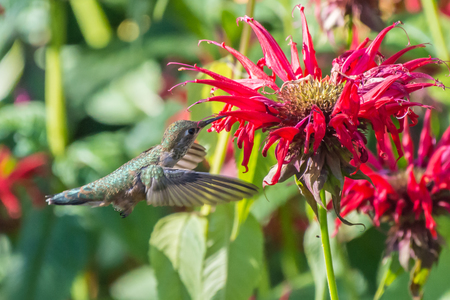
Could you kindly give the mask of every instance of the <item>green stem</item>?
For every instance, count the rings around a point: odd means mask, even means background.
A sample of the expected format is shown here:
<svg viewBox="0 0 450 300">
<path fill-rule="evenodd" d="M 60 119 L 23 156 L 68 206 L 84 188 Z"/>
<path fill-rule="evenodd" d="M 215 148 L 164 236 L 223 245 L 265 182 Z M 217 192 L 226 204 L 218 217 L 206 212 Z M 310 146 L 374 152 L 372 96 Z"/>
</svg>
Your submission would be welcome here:
<svg viewBox="0 0 450 300">
<path fill-rule="evenodd" d="M 353 19 L 351 14 L 349 15 L 348 30 L 347 45 L 347 49 L 350 49 L 351 44 L 352 46 L 353 36 Z"/>
<path fill-rule="evenodd" d="M 432 38 L 434 42 L 437 55 L 441 60 L 448 61 L 449 59 L 449 54 L 447 49 L 446 44 L 440 23 L 438 10 L 437 5 L 435 0 L 421 0 L 422 5 L 429 27 L 431 31 Z"/>
<path fill-rule="evenodd" d="M 61 48 L 65 41 L 65 27 L 66 3 L 59 0 L 50 0 L 51 29 L 52 40 L 46 51 L 45 95 L 46 111 L 47 138 L 50 150 L 55 157 L 60 156 L 64 153 L 67 142 L 67 133 L 66 114 L 61 65 Z"/>
<path fill-rule="evenodd" d="M 251 33 L 251 26 L 243 22 L 243 28 L 241 37 L 240 42 L 239 51 L 242 55 L 246 56 L 248 51 L 250 41 Z M 248 0 L 246 8 L 246 15 L 250 17 L 254 17 L 253 16 L 255 5 L 256 0 Z M 234 79 L 241 77 L 240 75 L 242 68 L 242 66 L 239 61 L 236 61 L 234 77 L 236 78 Z"/>
<path fill-rule="evenodd" d="M 210 173 L 213 174 L 219 174 L 225 159 L 225 157 L 228 141 L 231 132 L 223 131 L 219 133 L 219 135 L 218 140 L 214 154 L 213 159 L 211 166 Z M 209 205 L 203 205 L 200 211 L 201 215 L 202 215 L 206 216 L 210 214 L 211 210 L 211 206 Z"/>
<path fill-rule="evenodd" d="M 326 267 L 327 278 L 331 300 L 335 300 L 339 299 L 337 291 L 335 276 L 333 268 L 332 259 L 328 228 L 327 219 L 327 210 L 319 205 L 318 207 L 319 211 L 318 212 L 320 227 L 321 234 L 321 238 L 323 249 Z M 326 202 L 325 191 L 322 189 L 320 192 L 320 196 L 323 204 L 326 208 Z"/>
<path fill-rule="evenodd" d="M 220 171 L 224 162 L 225 155 L 228 142 L 230 134 L 230 132 L 223 131 L 219 134 L 219 138 L 214 155 L 214 160 L 213 160 L 210 172 L 212 174 L 219 174 Z M 239 52 L 245 56 L 248 51 L 249 44 L 250 40 L 251 28 L 248 24 L 245 24 L 243 30 L 240 42 Z M 255 0 L 249 0 L 247 4 L 246 11 L 246 15 L 252 18 L 255 5 Z M 240 74 L 242 67 L 239 61 L 236 61 L 234 76 L 235 79 L 240 77 L 239 73 Z M 200 213 L 205 216 L 211 212 L 211 205 L 205 205 L 201 208 Z"/>
</svg>

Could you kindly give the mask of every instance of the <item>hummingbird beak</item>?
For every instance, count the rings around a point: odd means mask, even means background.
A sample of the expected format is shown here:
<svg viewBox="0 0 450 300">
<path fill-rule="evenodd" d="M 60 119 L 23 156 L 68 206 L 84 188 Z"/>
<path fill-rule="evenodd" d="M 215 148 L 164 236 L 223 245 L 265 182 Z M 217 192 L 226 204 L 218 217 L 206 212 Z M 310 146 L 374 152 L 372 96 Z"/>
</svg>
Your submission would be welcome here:
<svg viewBox="0 0 450 300">
<path fill-rule="evenodd" d="M 219 116 L 217 117 L 205 120 L 200 121 L 198 122 L 198 126 L 199 128 L 203 128 L 209 124 L 215 121 L 223 118 L 227 116 Z"/>
</svg>

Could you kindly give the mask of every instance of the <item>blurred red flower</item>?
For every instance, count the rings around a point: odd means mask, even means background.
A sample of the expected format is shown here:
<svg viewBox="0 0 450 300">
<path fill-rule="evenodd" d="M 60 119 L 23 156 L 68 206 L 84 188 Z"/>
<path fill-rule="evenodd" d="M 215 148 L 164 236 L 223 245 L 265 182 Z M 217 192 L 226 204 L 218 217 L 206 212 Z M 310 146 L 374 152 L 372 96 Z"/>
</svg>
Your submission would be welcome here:
<svg viewBox="0 0 450 300">
<path fill-rule="evenodd" d="M 450 212 L 450 128 L 448 128 L 437 145 L 435 139 L 431 132 L 430 123 L 431 111 L 427 111 L 421 136 L 416 160 L 413 154 L 414 150 L 413 143 L 408 129 L 409 125 L 404 119 L 404 132 L 402 140 L 407 162 L 407 168 L 400 171 L 397 167 L 394 155 L 390 149 L 390 139 L 385 139 L 387 154 L 386 159 L 378 160 L 371 154 L 368 163 L 361 166 L 361 170 L 371 179 L 374 185 L 366 181 L 357 181 L 346 178 L 341 203 L 341 216 L 345 216 L 354 211 L 359 211 L 373 216 L 373 220 L 376 226 L 380 226 L 380 222 L 388 223 L 390 227 L 387 243 L 387 254 L 395 251 L 399 251 L 399 259 L 404 268 L 408 269 L 410 258 L 421 260 L 421 268 L 429 268 L 437 260 L 440 249 L 440 241 L 433 216 Z M 336 218 L 336 231 L 339 227 L 341 221 Z"/>
<path fill-rule="evenodd" d="M 344 177 L 356 174 L 357 170 L 349 164 L 350 159 L 357 167 L 368 158 L 364 133 L 369 124 L 374 129 L 379 145 L 379 155 L 386 153 L 385 140 L 387 131 L 392 137 L 402 157 L 399 133 L 403 131 L 403 121 L 398 129 L 390 117 L 409 119 L 416 125 L 418 116 L 409 108 L 424 105 L 409 101 L 409 95 L 416 90 L 432 86 L 443 86 L 427 74 L 414 71 L 421 66 L 442 61 L 431 57 L 419 58 L 403 63 L 396 62 L 406 52 L 425 45 L 409 46 L 386 59 L 379 51 L 381 43 L 387 33 L 401 23 L 397 22 L 383 30 L 370 44 L 368 37 L 355 49 L 346 52 L 333 60 L 331 75 L 323 77 L 317 62 L 314 47 L 302 6 L 299 5 L 303 30 L 302 52 L 304 68 L 302 68 L 296 43 L 290 40 L 291 56 L 290 62 L 269 32 L 260 23 L 247 16 L 237 19 L 250 24 L 262 47 L 263 57 L 256 64 L 231 47 L 212 41 L 207 41 L 228 51 L 243 65 L 249 78 L 234 80 L 197 66 L 182 65 L 181 70 L 192 70 L 206 74 L 210 78 L 185 81 L 213 86 L 212 91 L 219 89 L 229 94 L 225 96 L 213 96 L 200 100 L 196 104 L 211 101 L 223 102 L 226 106 L 217 114 L 227 117 L 213 123 L 213 129 L 219 132 L 223 130 L 230 131 L 233 124 L 239 122 L 239 127 L 234 134 L 239 148 L 244 147 L 243 166 L 247 167 L 256 130 L 268 131 L 269 135 L 262 150 L 263 156 L 276 141 L 275 153 L 278 163 L 264 180 L 264 184 L 273 185 L 294 175 L 301 181 L 300 187 L 309 201 L 313 199 L 320 203 L 319 192 L 323 187 L 328 188 L 335 197 L 339 197 Z M 265 67 L 272 71 L 271 76 L 264 72 Z M 414 82 L 418 79 L 432 80 L 430 82 Z M 283 82 L 280 87 L 276 82 L 277 78 Z"/>
<path fill-rule="evenodd" d="M 47 162 L 46 154 L 40 153 L 33 154 L 17 161 L 13 157 L 9 149 L 5 146 L 0 146 L 0 200 L 5 206 L 8 213 L 11 218 L 19 218 L 21 215 L 21 210 L 20 203 L 13 191 L 15 187 L 20 186 L 24 187 L 35 205 L 43 204 L 44 197 L 32 180 L 33 176 L 38 175 L 43 175 L 45 171 L 44 165 L 45 166 Z"/>
</svg>

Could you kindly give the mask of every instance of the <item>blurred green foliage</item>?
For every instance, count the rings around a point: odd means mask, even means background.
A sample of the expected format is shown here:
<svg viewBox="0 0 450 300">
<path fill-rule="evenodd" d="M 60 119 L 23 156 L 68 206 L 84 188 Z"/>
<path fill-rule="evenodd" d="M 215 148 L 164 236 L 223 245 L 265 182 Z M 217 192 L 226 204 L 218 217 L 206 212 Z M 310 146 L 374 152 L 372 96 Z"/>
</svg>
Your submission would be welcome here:
<svg viewBox="0 0 450 300">
<path fill-rule="evenodd" d="M 293 184 L 286 183 L 271 187 L 237 210 L 233 205 L 219 206 L 207 217 L 194 212 L 152 207 L 140 203 L 129 217 L 123 219 L 111 208 L 61 207 L 33 206 L 25 193 L 19 191 L 23 213 L 20 219 L 12 220 L 0 206 L 0 299 L 76 299 L 133 299 L 248 299 L 253 295 L 258 299 L 324 299 L 328 296 L 318 225 Z M 65 14 L 55 26 L 61 26 L 61 76 L 67 121 L 68 145 L 52 162 L 46 182 L 37 182 L 44 193 L 50 194 L 87 183 L 107 174 L 141 152 L 158 143 L 167 124 L 185 115 L 186 106 L 209 95 L 209 89 L 192 84 L 189 88 L 177 87 L 172 93 L 166 92 L 171 86 L 195 76 L 167 63 L 172 61 L 208 65 L 220 73 L 229 73 L 234 61 L 217 47 L 203 43 L 197 47 L 198 39 L 211 39 L 238 48 L 243 25 L 236 26 L 236 18 L 245 14 L 245 1 L 213 0 L 72 0 L 58 2 Z M 45 89 L 46 48 L 54 38 L 51 27 L 53 0 L 0 0 L 4 12 L 0 17 L 0 143 L 8 146 L 17 158 L 43 151 L 51 156 L 46 135 L 46 120 L 63 116 L 46 114 Z M 344 227 L 332 243 L 338 286 L 342 299 L 372 299 L 390 266 L 383 258 L 385 234 L 370 227 L 370 221 L 354 215 L 352 221 L 364 222 L 368 228 Z M 254 15 L 274 36 L 287 51 L 285 37 L 290 34 L 298 44 L 302 40 L 298 17 L 292 20 L 290 13 L 297 1 L 276 1 L 264 0 L 256 3 Z M 409 36 L 399 29 L 390 32 L 382 46 L 388 51 L 396 52 L 409 43 L 433 43 L 424 13 L 388 16 L 386 24 L 401 19 Z M 346 48 L 346 30 L 336 30 L 336 44 L 330 44 L 314 18 L 312 7 L 307 6 L 307 19 L 324 74 L 330 69 L 332 59 Z M 448 272 L 450 268 L 450 251 L 445 248 L 425 287 L 425 299 L 449 299 Z M 274 161 L 273 157 L 253 156 L 250 174 L 242 174 L 240 151 L 235 147 L 235 161 L 239 176 L 260 186 L 263 178 Z M 396 272 L 381 299 L 408 299 L 408 273 Z M 448 92 L 433 88 L 429 93 L 439 102 L 440 118 L 434 122 L 436 128 L 447 128 L 450 121 Z M 208 162 L 213 161 L 218 135 L 204 131 L 198 140 L 208 149 Z M 192 108 L 191 119 L 198 120 L 219 111 L 208 104 Z M 253 37 L 248 55 L 255 62 L 261 57 L 261 51 Z M 442 235 L 450 245 L 450 227 L 447 219 L 439 225 Z M 431 45 L 406 55 L 437 55 Z M 448 71 L 430 70 L 449 87 Z M 234 239 L 230 239 L 235 228 L 235 214 L 243 215 L 240 228 Z M 449 28 L 450 20 L 442 16 L 442 28 Z M 450 50 L 450 30 L 443 32 Z M 413 133 L 417 139 L 421 124 Z M 53 82 L 47 82 L 49 90 L 54 88 Z M 429 100 L 428 95 L 418 95 Z"/>
</svg>

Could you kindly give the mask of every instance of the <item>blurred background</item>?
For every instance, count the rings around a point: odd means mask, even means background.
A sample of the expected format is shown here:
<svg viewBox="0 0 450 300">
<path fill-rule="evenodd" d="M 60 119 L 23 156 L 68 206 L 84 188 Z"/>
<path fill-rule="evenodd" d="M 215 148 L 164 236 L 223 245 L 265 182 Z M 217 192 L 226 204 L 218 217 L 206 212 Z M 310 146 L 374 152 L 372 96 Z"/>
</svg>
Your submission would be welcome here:
<svg viewBox="0 0 450 300">
<path fill-rule="evenodd" d="M 157 223 L 163 226 L 169 215 L 186 210 L 148 206 L 141 202 L 129 217 L 122 219 L 112 207 L 91 209 L 87 207 L 48 207 L 43 196 L 82 185 L 106 175 L 141 152 L 158 143 L 166 126 L 177 119 L 200 119 L 218 111 L 217 107 L 205 105 L 186 110 L 187 106 L 209 94 L 209 89 L 192 85 L 178 87 L 168 93 L 169 88 L 183 81 L 195 78 L 196 74 L 180 71 L 168 62 L 196 63 L 225 74 L 231 71 L 234 61 L 216 46 L 197 42 L 202 39 L 218 41 L 239 49 L 243 22 L 236 26 L 236 18 L 245 15 L 247 0 L 0 0 L 0 299 L 121 299 L 324 299 L 328 298 L 318 227 L 295 185 L 281 184 L 268 188 L 249 205 L 250 215 L 235 239 L 228 240 L 233 230 L 233 205 L 218 207 L 211 218 L 190 218 L 183 226 L 201 229 L 208 225 L 206 238 L 202 235 L 201 252 L 190 255 L 196 245 L 190 240 L 179 239 L 184 258 L 205 267 L 200 273 L 200 282 L 190 282 L 190 273 L 174 263 L 158 246 L 161 230 L 150 237 Z M 379 30 L 397 20 L 403 21 L 405 32 L 398 28 L 388 34 L 382 46 L 383 53 L 391 55 L 410 44 L 429 43 L 427 47 L 408 52 L 404 60 L 431 55 L 448 61 L 450 45 L 450 5 L 448 1 L 422 1 L 437 4 L 430 11 L 417 0 L 339 1 L 340 5 L 331 5 L 331 1 L 257 0 L 253 16 L 272 33 L 284 50 L 288 50 L 287 35 L 301 44 L 301 25 L 298 12 L 292 19 L 291 12 L 295 4 L 304 4 L 319 63 L 324 74 L 329 73 L 332 59 L 345 51 L 356 33 L 361 41 L 367 36 L 374 38 Z M 339 291 L 343 299 L 373 299 L 383 275 L 382 262 L 386 228 L 373 228 L 368 217 L 353 215 L 349 219 L 366 223 L 367 229 L 343 226 L 332 242 Z M 435 88 L 416 92 L 413 100 L 435 106 L 432 122 L 433 132 L 439 137 L 449 124 L 450 97 L 445 91 Z M 275 161 L 272 157 L 251 161 L 251 174 L 242 175 L 239 149 L 229 145 L 222 172 L 249 180 L 260 186 L 263 178 Z M 445 248 L 425 287 L 425 299 L 450 299 L 450 250 Z M 400 268 L 381 299 L 410 299 L 408 291 L 409 274 Z M 209 152 L 211 162 L 217 141 L 216 134 L 203 132 L 199 139 Z M 247 54 L 255 62 L 263 56 L 256 38 L 252 35 Z M 426 71 L 450 87 L 447 68 L 431 67 Z M 445 218 L 439 218 L 439 231 L 450 244 L 450 222 Z M 223 237 L 220 246 L 208 244 L 209 238 L 216 235 Z M 417 144 L 421 128 L 420 124 L 411 130 Z M 204 170 L 210 169 L 208 161 L 199 166 Z M 347 2 L 360 11 L 345 8 Z M 373 137 L 369 136 L 369 146 L 374 147 Z M 177 237 L 184 232 L 181 226 Z"/>
</svg>

